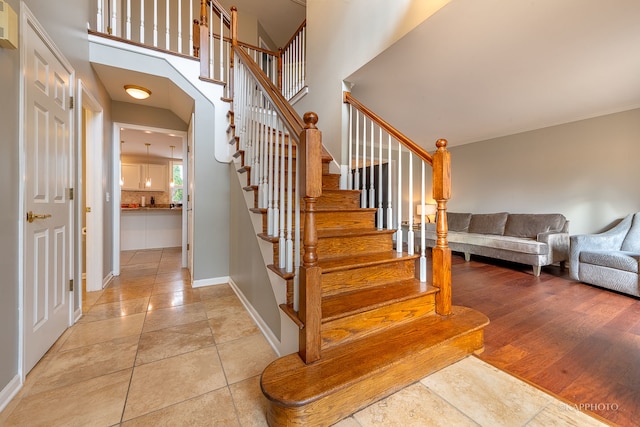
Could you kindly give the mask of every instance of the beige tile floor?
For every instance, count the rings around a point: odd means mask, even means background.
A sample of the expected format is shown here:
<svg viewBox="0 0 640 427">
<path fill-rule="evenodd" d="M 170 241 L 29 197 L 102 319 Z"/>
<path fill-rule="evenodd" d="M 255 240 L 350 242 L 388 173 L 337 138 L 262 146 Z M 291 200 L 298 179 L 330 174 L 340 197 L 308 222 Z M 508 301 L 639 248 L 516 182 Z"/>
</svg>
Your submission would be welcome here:
<svg viewBox="0 0 640 427">
<path fill-rule="evenodd" d="M 87 293 L 84 300 L 84 315 L 78 323 L 67 330 L 29 375 L 21 391 L 0 414 L 0 426 L 265 426 L 265 399 L 260 393 L 259 376 L 264 367 L 277 357 L 229 285 L 192 289 L 188 284 L 186 271 L 180 268 L 180 249 L 122 252 L 122 272 L 103 291 Z M 365 426 L 596 426 L 605 424 L 474 357 L 468 357 L 358 412 L 337 424 L 341 427 Z"/>
</svg>

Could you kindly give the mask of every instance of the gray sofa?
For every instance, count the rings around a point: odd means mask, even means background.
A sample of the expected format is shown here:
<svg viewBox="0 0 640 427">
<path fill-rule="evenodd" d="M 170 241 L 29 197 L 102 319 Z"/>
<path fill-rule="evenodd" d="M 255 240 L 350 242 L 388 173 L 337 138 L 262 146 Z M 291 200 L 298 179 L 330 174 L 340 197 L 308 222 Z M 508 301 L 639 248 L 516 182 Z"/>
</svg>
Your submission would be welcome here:
<svg viewBox="0 0 640 427">
<path fill-rule="evenodd" d="M 570 277 L 575 280 L 640 297 L 639 288 L 638 266 L 640 261 L 640 212 L 625 217 L 616 226 L 605 232 L 598 234 L 573 235 L 570 239 Z"/>
<path fill-rule="evenodd" d="M 564 268 L 565 261 L 569 260 L 569 245 L 568 222 L 562 214 L 512 214 L 506 212 L 487 214 L 455 213 L 451 212 L 447 214 L 448 230 L 448 244 L 452 251 L 464 253 L 465 259 L 469 262 L 471 254 L 531 265 L 535 276 L 539 276 L 542 266 L 558 263 Z M 434 247 L 436 239 L 435 224 L 430 224 L 426 231 L 426 247 Z M 420 238 L 418 233 L 416 241 Z"/>
</svg>

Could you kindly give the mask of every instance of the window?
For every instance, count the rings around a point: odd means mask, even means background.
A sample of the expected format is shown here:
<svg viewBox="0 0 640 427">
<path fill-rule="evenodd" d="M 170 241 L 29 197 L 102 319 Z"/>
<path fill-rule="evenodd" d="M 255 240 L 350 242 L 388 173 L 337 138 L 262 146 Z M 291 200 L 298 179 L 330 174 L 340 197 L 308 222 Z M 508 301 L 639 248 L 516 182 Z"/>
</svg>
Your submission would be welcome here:
<svg viewBox="0 0 640 427">
<path fill-rule="evenodd" d="M 170 168 L 173 185 L 171 189 L 171 203 L 179 204 L 183 203 L 183 163 L 174 161 L 170 163 Z"/>
</svg>

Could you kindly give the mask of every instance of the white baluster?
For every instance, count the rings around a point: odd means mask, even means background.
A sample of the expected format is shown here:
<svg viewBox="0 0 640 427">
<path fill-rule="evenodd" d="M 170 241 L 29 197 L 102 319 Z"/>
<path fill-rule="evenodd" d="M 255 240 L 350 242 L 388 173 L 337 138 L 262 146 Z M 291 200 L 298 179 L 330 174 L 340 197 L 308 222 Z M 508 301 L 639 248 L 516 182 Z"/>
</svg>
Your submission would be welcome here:
<svg viewBox="0 0 640 427">
<path fill-rule="evenodd" d="M 192 57 L 194 54 L 194 39 L 193 26 L 194 18 L 193 3 L 191 0 L 189 3 L 189 26 L 188 24 L 189 32 L 189 53 Z M 238 62 L 234 60 L 234 65 L 238 63 Z"/>
<path fill-rule="evenodd" d="M 104 19 L 103 4 L 104 0 L 97 0 L 97 6 L 96 27 L 96 31 L 99 32 L 105 32 L 103 31 L 104 23 Z"/>
<path fill-rule="evenodd" d="M 421 250 L 420 263 L 420 270 L 419 272 L 420 282 L 425 283 L 426 281 L 426 267 L 425 244 L 426 244 L 425 237 L 425 203 L 424 205 L 425 197 L 425 163 L 423 159 L 421 162 L 421 225 L 420 250 Z"/>
<path fill-rule="evenodd" d="M 360 124 L 359 126 L 360 118 L 360 112 L 356 109 L 356 126 L 355 130 L 356 134 L 355 141 L 355 158 L 354 181 L 354 185 L 353 189 L 357 190 L 360 189 L 360 184 L 359 161 L 359 136 Z"/>
<path fill-rule="evenodd" d="M 165 49 L 169 50 L 171 49 L 170 36 L 170 15 L 171 17 L 170 8 L 170 1 L 166 0 L 165 3 L 166 14 L 165 19 Z M 180 10 L 180 5 L 178 5 L 178 10 Z"/>
<path fill-rule="evenodd" d="M 382 191 L 383 183 L 382 185 L 383 173 L 382 171 L 383 167 L 383 152 L 382 129 L 383 128 L 379 127 L 379 145 L 378 147 L 379 151 L 378 156 L 379 160 L 378 177 L 378 198 L 377 221 L 377 227 L 379 230 L 383 229 L 383 215 L 384 213 L 383 208 L 382 195 Z"/>
<path fill-rule="evenodd" d="M 288 138 L 289 142 L 288 149 L 290 154 L 288 158 L 287 185 L 287 240 L 286 244 L 287 248 L 287 259 L 286 272 L 293 272 L 293 234 L 292 225 L 294 209 L 293 198 L 293 170 L 292 157 L 291 153 L 293 153 L 292 137 L 289 134 Z M 296 224 L 296 228 L 300 229 L 300 223 L 299 220 Z M 296 190 L 297 186 L 298 177 L 296 173 Z M 296 169 L 298 163 L 296 161 Z"/>
<path fill-rule="evenodd" d="M 362 152 L 362 180 L 361 203 L 361 207 L 366 209 L 367 205 L 366 173 L 367 162 L 366 157 L 367 149 L 366 151 L 367 134 L 367 119 L 363 114 L 363 130 L 362 145 L 363 143 Z"/>
<path fill-rule="evenodd" d="M 281 140 L 282 150 L 280 176 L 280 222 L 279 245 L 279 268 L 286 268 L 286 248 L 285 225 L 286 204 L 285 193 L 286 186 L 285 183 L 285 160 L 287 155 L 286 146 L 286 140 L 284 132 L 284 127 L 282 123 L 280 123 L 279 132 Z M 293 153 L 289 152 L 287 156 L 291 157 Z"/>
<path fill-rule="evenodd" d="M 353 151 L 353 108 L 351 104 L 349 104 L 349 109 L 348 113 L 349 117 L 348 134 L 348 163 L 349 167 L 347 177 L 347 189 L 353 189 L 353 157 L 352 159 Z"/>
<path fill-rule="evenodd" d="M 144 42 L 144 13 L 145 15 L 144 8 L 144 4 L 145 0 L 140 0 L 140 31 L 139 42 L 143 44 Z"/>
<path fill-rule="evenodd" d="M 126 0 L 126 34 L 125 38 L 128 40 L 131 40 L 132 25 L 131 16 L 131 0 Z"/>
<path fill-rule="evenodd" d="M 118 31 L 119 27 L 118 22 L 118 9 L 115 0 L 107 0 L 111 2 L 111 6 L 110 27 L 113 35 L 119 36 L 121 33 L 121 31 Z"/>
<path fill-rule="evenodd" d="M 294 255 L 295 279 L 294 277 L 294 309 L 297 311 L 299 307 L 299 281 L 297 284 L 295 278 L 299 278 L 299 273 L 301 262 L 301 226 L 300 228 L 301 220 L 301 215 L 300 194 L 298 190 L 300 187 L 299 176 L 300 178 L 300 170 L 299 166 L 300 162 L 296 162 L 295 171 L 296 169 L 296 182 L 295 186 L 296 190 L 295 205 L 295 216 L 296 224 L 298 224 L 295 229 L 295 243 L 293 248 L 295 248 Z"/>
<path fill-rule="evenodd" d="M 259 131 L 260 129 L 259 137 L 261 146 L 260 159 L 261 170 L 259 192 L 260 190 L 262 203 L 260 204 L 260 208 L 267 208 L 268 198 L 267 180 L 268 166 L 268 148 L 266 138 L 266 129 L 264 117 L 264 107 L 265 97 L 261 93 L 261 100 L 259 108 L 260 113 L 259 116 Z"/>
<path fill-rule="evenodd" d="M 156 47 L 158 46 L 158 7 L 157 0 L 154 0 L 153 7 L 153 46 Z"/>
<path fill-rule="evenodd" d="M 368 208 L 375 208 L 375 194 L 374 171 L 374 143 L 375 139 L 374 134 L 374 123 L 375 122 L 371 121 L 371 132 L 370 164 L 369 171 L 370 175 L 369 180 L 369 203 Z"/>
<path fill-rule="evenodd" d="M 399 140 L 398 143 L 398 174 L 397 180 L 398 184 L 397 191 L 397 216 L 396 249 L 397 253 L 402 253 L 403 251 L 402 213 L 402 146 Z"/>
<path fill-rule="evenodd" d="M 303 28 L 302 33 L 302 65 L 303 69 L 302 76 L 302 80 L 301 84 L 300 89 L 305 85 L 306 79 L 306 24 Z"/>
<path fill-rule="evenodd" d="M 279 168 L 281 155 L 279 150 L 278 131 L 278 118 L 274 111 L 272 122 L 272 129 L 271 129 L 274 148 L 274 156 L 273 161 L 274 161 L 273 184 L 273 225 L 272 236 L 278 237 L 280 233 L 279 232 L 279 187 L 282 187 L 282 183 L 280 180 L 280 173 Z M 283 152 L 281 156 L 285 156 Z"/>
<path fill-rule="evenodd" d="M 393 198 L 392 187 L 392 142 L 391 135 L 388 135 L 388 158 L 387 181 L 388 190 L 387 193 L 387 229 L 389 230 L 393 229 L 393 215 L 392 202 Z"/>
<path fill-rule="evenodd" d="M 225 62 L 226 58 L 227 58 L 224 54 L 224 16 L 221 10 L 220 12 L 219 31 L 220 35 L 219 44 L 219 69 L 220 75 L 219 77 L 221 81 L 228 81 L 224 78 Z"/>
<path fill-rule="evenodd" d="M 409 205 L 408 238 L 407 236 L 408 254 L 413 256 L 414 252 L 415 241 L 414 239 L 413 220 L 414 216 L 413 209 L 413 159 L 414 156 L 413 153 L 409 152 L 409 176 L 408 180 L 409 190 Z"/>
<path fill-rule="evenodd" d="M 180 2 L 178 2 L 177 11 L 177 47 L 178 53 L 183 53 L 182 38 L 182 30 L 183 26 L 182 21 L 182 8 Z M 189 20 L 189 29 L 190 27 L 191 29 L 193 20 Z M 193 7 L 191 3 L 190 8 Z"/>
<path fill-rule="evenodd" d="M 274 207 L 273 203 L 274 191 L 273 185 L 274 181 L 274 165 L 273 134 L 273 130 L 270 125 L 271 117 L 266 117 L 265 120 L 265 135 L 268 148 L 267 169 L 267 174 L 266 178 L 267 184 L 267 227 L 268 229 L 267 234 L 270 236 L 274 236 L 274 224 L 273 226 L 274 218 Z M 271 105 L 269 105 L 269 109 L 266 111 L 269 116 L 274 112 L 271 109 Z"/>
</svg>

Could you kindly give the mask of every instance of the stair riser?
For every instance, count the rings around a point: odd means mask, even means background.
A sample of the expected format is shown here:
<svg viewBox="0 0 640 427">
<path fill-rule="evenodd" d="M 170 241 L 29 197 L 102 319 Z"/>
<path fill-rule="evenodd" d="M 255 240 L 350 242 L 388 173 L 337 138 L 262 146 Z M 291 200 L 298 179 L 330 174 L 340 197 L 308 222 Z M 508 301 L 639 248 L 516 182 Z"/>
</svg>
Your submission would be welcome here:
<svg viewBox="0 0 640 427">
<path fill-rule="evenodd" d="M 316 211 L 315 216 L 318 229 L 323 228 L 360 228 L 375 227 L 375 212 L 362 209 L 358 211 L 346 211 L 342 212 L 330 211 Z"/>
<path fill-rule="evenodd" d="M 324 192 L 317 202 L 317 206 L 321 208 L 342 209 L 355 209 L 360 207 L 360 196 L 359 192 L 347 191 L 342 191 L 338 192 L 332 191 Z"/>
<path fill-rule="evenodd" d="M 437 346 L 427 348 L 423 351 L 414 353 L 370 374 L 365 380 L 345 387 L 320 399 L 305 404 L 285 407 L 273 401 L 268 401 L 267 414 L 267 423 L 271 426 L 330 426 L 359 410 L 375 402 L 396 392 L 410 384 L 420 380 L 426 376 L 454 363 L 473 353 L 482 351 L 483 345 L 483 330 L 478 330 L 467 334 L 450 339 Z"/>
<path fill-rule="evenodd" d="M 352 341 L 397 325 L 402 324 L 423 316 L 433 314 L 435 307 L 435 295 L 431 293 L 410 299 L 398 302 L 328 322 L 322 324 L 322 348 L 325 349 Z"/>
<path fill-rule="evenodd" d="M 370 287 L 374 287 L 382 284 L 400 280 L 407 280 L 415 277 L 415 260 L 411 259 L 352 269 L 329 272 L 323 272 L 322 276 L 323 284 L 323 296 L 333 295 L 350 290 L 364 289 Z"/>
<path fill-rule="evenodd" d="M 380 235 L 350 236 L 339 236 L 327 238 L 319 238 L 317 247 L 319 260 L 332 257 L 354 254 L 360 254 L 375 253 L 389 251 L 393 249 L 393 239 L 391 234 L 384 234 Z"/>
<path fill-rule="evenodd" d="M 358 236 L 319 238 L 317 248 L 317 253 L 320 260 L 334 257 L 347 255 L 355 253 L 362 254 L 383 252 L 393 249 L 393 244 L 392 235 L 387 234 L 375 235 Z M 274 264 L 279 265 L 279 242 L 273 242 L 273 256 Z M 300 255 L 304 254 L 302 247 Z"/>
<path fill-rule="evenodd" d="M 316 211 L 316 220 L 317 228 L 365 228 L 369 227 L 373 229 L 375 220 L 375 213 L 364 210 L 360 211 L 348 211 L 339 213 L 334 211 Z M 266 212 L 262 212 L 262 233 L 268 233 L 268 216 Z M 304 228 L 304 212 L 301 212 L 301 215 Z M 257 202 L 254 196 L 254 202 Z M 295 220 L 293 225 L 295 228 Z"/>
</svg>

